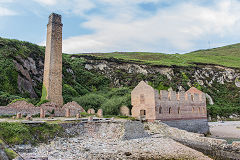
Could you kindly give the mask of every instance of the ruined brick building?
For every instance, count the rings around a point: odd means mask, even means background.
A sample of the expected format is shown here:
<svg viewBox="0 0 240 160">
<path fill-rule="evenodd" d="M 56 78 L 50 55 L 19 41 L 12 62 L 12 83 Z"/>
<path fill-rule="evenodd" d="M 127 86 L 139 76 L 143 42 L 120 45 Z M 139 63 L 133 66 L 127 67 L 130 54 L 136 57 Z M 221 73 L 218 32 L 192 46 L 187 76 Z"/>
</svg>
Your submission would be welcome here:
<svg viewBox="0 0 240 160">
<path fill-rule="evenodd" d="M 190 131 L 204 133 L 208 131 L 207 120 L 206 98 L 204 93 L 197 89 L 193 87 L 188 90 L 189 91 L 183 92 L 179 92 L 162 90 L 159 92 L 143 81 L 141 81 L 133 90 L 131 93 L 132 112 L 132 116 L 139 119 L 144 119 L 150 121 L 160 120 L 166 123 L 171 126 L 176 127 Z M 204 130 L 203 132 L 200 130 Z"/>
</svg>

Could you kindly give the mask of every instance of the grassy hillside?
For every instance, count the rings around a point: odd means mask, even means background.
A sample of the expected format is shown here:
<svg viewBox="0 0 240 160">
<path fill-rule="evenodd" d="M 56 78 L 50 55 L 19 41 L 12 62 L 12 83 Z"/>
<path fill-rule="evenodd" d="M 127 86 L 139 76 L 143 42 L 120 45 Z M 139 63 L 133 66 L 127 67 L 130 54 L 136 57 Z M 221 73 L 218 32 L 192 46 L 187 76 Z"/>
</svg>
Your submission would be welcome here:
<svg viewBox="0 0 240 160">
<path fill-rule="evenodd" d="M 167 89 L 171 87 L 174 91 L 181 85 L 186 91 L 190 87 L 189 83 L 212 96 L 216 105 L 208 106 L 209 114 L 214 117 L 218 115 L 226 117 L 234 113 L 240 114 L 240 88 L 236 87 L 233 82 L 228 82 L 221 84 L 215 79 L 211 86 L 206 85 L 201 87 L 193 76 L 197 67 L 191 67 L 198 63 L 216 64 L 221 65 L 240 68 L 240 44 L 233 45 L 207 50 L 201 50 L 181 55 L 179 54 L 173 54 L 133 52 L 122 53 L 118 52 L 114 53 L 97 53 L 92 55 L 104 58 L 108 58 L 113 57 L 118 59 L 122 59 L 126 61 L 135 61 L 139 63 L 154 65 L 162 65 L 187 66 L 185 67 L 172 67 L 174 75 L 170 81 L 165 74 L 155 73 L 145 75 L 141 73 L 130 73 L 125 70 L 116 70 L 111 73 L 104 73 L 97 71 L 85 69 L 86 59 L 74 57 L 63 53 L 63 93 L 64 103 L 72 101 L 76 101 L 86 109 L 91 108 L 97 109 L 102 108 L 105 114 L 119 114 L 119 106 L 126 105 L 131 107 L 130 100 L 130 91 L 142 80 L 148 81 L 155 89 Z M 28 42 L 0 38 L 0 106 L 6 105 L 14 100 L 24 98 L 29 102 L 36 104 L 40 101 L 42 89 L 44 54 L 45 48 Z M 123 81 L 122 85 L 116 85 L 115 81 Z M 31 91 L 36 93 L 37 97 L 31 97 Z M 201 80 L 210 82 L 210 78 L 201 79 Z M 217 70 L 215 74 L 221 74 Z M 17 61 L 19 66 L 15 65 Z M 30 86 L 32 86 L 32 91 Z"/>
<path fill-rule="evenodd" d="M 235 45 L 230 45 L 222 47 L 204 50 L 200 50 L 192 52 L 185 54 L 165 54 L 161 53 L 139 52 L 124 52 L 102 53 L 95 53 L 89 54 L 99 57 L 109 58 L 111 57 L 119 59 L 127 60 L 128 61 L 130 60 L 137 61 L 140 63 L 155 65 L 165 65 L 169 66 L 173 65 L 180 66 L 193 66 L 198 63 L 211 64 L 222 65 L 228 67 L 233 67 L 240 68 L 240 44 L 233 44 Z"/>
</svg>

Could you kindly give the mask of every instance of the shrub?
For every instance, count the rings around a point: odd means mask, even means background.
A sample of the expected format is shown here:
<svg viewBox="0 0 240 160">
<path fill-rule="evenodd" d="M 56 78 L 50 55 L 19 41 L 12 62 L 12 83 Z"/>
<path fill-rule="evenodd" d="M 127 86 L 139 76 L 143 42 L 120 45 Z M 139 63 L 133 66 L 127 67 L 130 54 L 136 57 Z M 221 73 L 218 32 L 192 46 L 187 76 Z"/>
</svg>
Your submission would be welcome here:
<svg viewBox="0 0 240 160">
<path fill-rule="evenodd" d="M 78 92 L 71 86 L 67 84 L 64 84 L 63 87 L 63 98 L 65 103 L 70 102 L 72 101 L 72 97 L 76 97 L 79 96 Z"/>
<path fill-rule="evenodd" d="M 127 96 L 123 96 L 125 97 L 114 97 L 108 100 L 104 103 L 103 104 L 101 107 L 103 109 L 103 113 L 105 114 L 112 115 L 119 115 L 120 113 L 119 108 L 123 105 L 128 105 L 129 97 Z"/>
<path fill-rule="evenodd" d="M 102 104 L 106 101 L 106 98 L 103 96 L 98 94 L 92 93 L 79 97 L 76 97 L 72 99 L 77 102 L 79 104 L 86 110 L 89 110 L 87 109 L 91 108 L 95 109 L 95 111 L 99 109 Z"/>
<path fill-rule="evenodd" d="M 117 97 L 122 96 L 126 96 L 124 95 L 130 94 L 131 90 L 129 88 L 125 87 L 120 87 L 122 88 L 114 88 L 108 93 L 108 97 L 112 97 L 117 96 Z"/>
<path fill-rule="evenodd" d="M 14 95 L 9 94 L 8 92 L 4 92 L 0 91 L 0 106 L 5 106 L 9 104 L 9 103 L 15 99 L 19 99 L 22 98 L 22 97 Z"/>
<path fill-rule="evenodd" d="M 92 115 L 93 114 L 89 114 L 86 112 L 82 112 L 80 113 L 82 117 L 87 117 Z"/>
</svg>

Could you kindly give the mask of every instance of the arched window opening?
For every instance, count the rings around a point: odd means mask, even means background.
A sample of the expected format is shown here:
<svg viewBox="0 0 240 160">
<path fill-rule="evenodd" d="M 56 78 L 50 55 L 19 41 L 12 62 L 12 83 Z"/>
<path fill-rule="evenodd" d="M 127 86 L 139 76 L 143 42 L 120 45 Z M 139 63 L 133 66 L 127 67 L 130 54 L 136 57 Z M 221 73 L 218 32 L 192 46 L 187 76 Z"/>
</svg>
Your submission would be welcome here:
<svg viewBox="0 0 240 160">
<path fill-rule="evenodd" d="M 192 107 L 192 111 L 194 114 L 194 107 Z"/>
<path fill-rule="evenodd" d="M 200 107 L 198 107 L 198 113 L 202 112 L 201 111 Z"/>
<path fill-rule="evenodd" d="M 144 94 L 141 94 L 140 97 L 140 104 L 144 104 L 145 102 Z"/>
<path fill-rule="evenodd" d="M 191 100 L 194 101 L 194 97 L 195 96 L 191 95 Z"/>
<path fill-rule="evenodd" d="M 169 113 L 170 115 L 172 110 L 170 106 L 169 111 Z"/>
<path fill-rule="evenodd" d="M 162 114 L 162 107 L 159 107 L 159 114 Z"/>
<path fill-rule="evenodd" d="M 180 107 L 178 107 L 178 114 L 180 114 Z"/>
</svg>

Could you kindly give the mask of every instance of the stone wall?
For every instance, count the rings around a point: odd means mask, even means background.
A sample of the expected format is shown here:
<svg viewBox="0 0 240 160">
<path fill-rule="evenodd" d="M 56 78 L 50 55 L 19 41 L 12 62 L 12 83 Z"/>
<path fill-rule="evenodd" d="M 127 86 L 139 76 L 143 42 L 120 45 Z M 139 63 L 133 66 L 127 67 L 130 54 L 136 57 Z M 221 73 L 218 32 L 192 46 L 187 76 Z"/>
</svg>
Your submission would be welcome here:
<svg viewBox="0 0 240 160">
<path fill-rule="evenodd" d="M 120 108 L 120 114 L 124 116 L 130 116 L 130 110 L 127 106 L 123 106 L 121 107 Z"/>
<path fill-rule="evenodd" d="M 156 119 L 155 108 L 156 103 L 155 96 L 155 91 L 151 86 L 147 85 L 146 84 L 145 82 L 141 81 L 134 89 L 131 93 L 131 103 L 133 107 L 132 110 L 132 116 L 136 118 L 152 119 Z M 143 113 L 140 113 L 141 112 Z"/>
<path fill-rule="evenodd" d="M 82 112 L 86 112 L 85 111 L 80 105 L 75 102 L 70 102 L 66 104 L 62 107 L 57 107 L 59 106 L 51 102 L 48 102 L 43 104 L 39 107 L 35 107 L 35 106 L 25 101 L 18 101 L 14 103 L 7 106 L 0 107 L 0 115 L 17 115 L 15 114 L 20 113 L 23 115 L 33 115 L 40 114 L 40 109 L 43 108 L 45 112 L 46 115 L 50 115 L 53 110 L 54 110 L 54 115 L 58 117 L 64 117 L 66 113 L 66 109 L 69 108 L 70 110 L 70 117 L 72 117 L 77 116 L 75 115 Z"/>
<path fill-rule="evenodd" d="M 144 126 L 141 122 L 137 121 L 128 121 L 122 122 L 116 121 L 118 122 L 87 122 L 83 123 L 79 122 L 71 123 L 67 123 L 61 124 L 65 131 L 66 135 L 71 136 L 81 135 L 84 136 L 101 139 L 121 139 L 123 140 L 140 138 L 144 137 L 149 136 L 147 132 L 146 131 L 145 133 Z"/>
<path fill-rule="evenodd" d="M 162 122 L 172 127 L 176 127 L 176 128 L 185 130 L 191 132 L 204 134 L 208 134 L 209 132 L 209 128 L 207 119 L 193 119 L 189 120 L 176 120 L 168 121 L 164 121 Z"/>
</svg>

